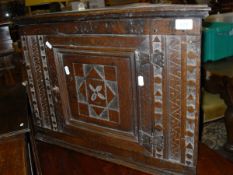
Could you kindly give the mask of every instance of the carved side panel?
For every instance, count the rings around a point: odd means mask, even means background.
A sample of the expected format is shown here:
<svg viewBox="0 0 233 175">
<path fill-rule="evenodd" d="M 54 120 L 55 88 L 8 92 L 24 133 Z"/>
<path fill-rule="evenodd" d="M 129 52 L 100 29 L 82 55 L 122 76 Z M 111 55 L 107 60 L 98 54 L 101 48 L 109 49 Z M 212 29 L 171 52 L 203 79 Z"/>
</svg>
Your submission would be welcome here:
<svg viewBox="0 0 233 175">
<path fill-rule="evenodd" d="M 154 140 L 153 138 L 154 146 L 154 156 L 157 158 L 163 158 L 164 146 L 164 136 L 163 115 L 163 75 L 164 57 L 162 40 L 164 40 L 163 36 L 158 35 L 156 35 L 152 37 L 152 47 L 153 51 L 152 55 L 152 59 L 151 61 L 153 65 L 153 72 L 154 84 L 153 82 L 154 90 L 153 88 L 154 94 Z"/>
<path fill-rule="evenodd" d="M 33 112 L 35 116 L 35 124 L 38 126 L 56 131 L 58 130 L 57 124 L 52 96 L 52 92 L 51 88 L 50 81 L 47 64 L 47 60 L 46 56 L 45 49 L 43 42 L 43 36 L 31 35 L 33 36 L 22 36 L 22 40 L 27 67 L 27 69 L 29 84 L 31 100 L 31 105 L 33 109 Z"/>
<path fill-rule="evenodd" d="M 38 102 L 36 95 L 35 85 L 34 82 L 32 72 L 30 60 L 29 50 L 27 41 L 27 37 L 26 36 L 22 36 L 21 39 L 22 46 L 25 60 L 26 65 L 26 69 L 28 77 L 28 89 L 30 92 L 30 103 L 32 111 L 35 117 L 34 120 L 34 124 L 35 122 L 36 126 L 42 126 L 42 120 L 39 109 Z"/>
<path fill-rule="evenodd" d="M 151 148 L 154 157 L 160 159 L 164 159 L 172 162 L 193 167 L 196 163 L 196 150 L 195 145 L 196 135 L 198 116 L 197 117 L 198 111 L 197 104 L 199 79 L 198 77 L 200 53 L 200 37 L 194 36 L 170 35 L 152 35 L 150 40 L 152 53 L 151 52 L 150 62 L 152 66 L 153 74 L 151 78 L 153 85 L 153 104 L 153 124 L 152 133 L 146 137 L 151 138 L 152 150 Z"/>
<path fill-rule="evenodd" d="M 45 105 L 48 105 L 49 109 L 50 122 L 53 130 L 56 131 L 58 130 L 57 120 L 55 114 L 55 109 L 52 94 L 52 88 L 51 86 L 49 73 L 48 68 L 47 58 L 45 50 L 45 44 L 44 39 L 42 35 L 38 35 L 37 37 L 39 42 L 39 46 L 40 54 L 42 62 L 43 73 L 44 77 L 45 88 L 47 97 L 47 104 Z"/>
<path fill-rule="evenodd" d="M 153 79 L 154 113 L 153 140 L 154 154 L 153 152 L 154 157 L 162 159 L 165 158 L 173 161 L 180 162 L 181 158 L 181 140 L 180 142 L 181 134 L 181 86 L 182 81 L 181 74 L 181 36 L 176 36 L 153 35 L 151 39 L 151 47 L 152 49 L 151 62 L 153 66 Z"/>
<path fill-rule="evenodd" d="M 187 45 L 187 78 L 186 99 L 186 113 L 185 142 L 185 164 L 189 166 L 193 166 L 194 162 L 195 146 L 196 146 L 195 139 L 195 135 L 197 128 L 196 123 L 197 125 L 197 115 L 199 110 L 197 105 L 196 105 L 198 100 L 197 97 L 197 93 L 198 93 L 197 89 L 199 76 L 198 70 L 199 71 L 198 65 L 199 67 L 200 49 L 200 37 L 198 36 L 188 36 L 186 41 L 190 44 Z"/>
<path fill-rule="evenodd" d="M 167 89 L 167 105 L 168 129 L 168 135 L 169 141 L 168 154 L 168 158 L 171 160 L 175 161 L 180 162 L 181 158 L 181 119 L 182 121 L 181 114 L 181 106 L 182 108 L 181 97 L 182 90 L 181 88 L 182 84 L 181 67 L 181 37 L 179 36 L 167 36 L 166 39 L 166 50 L 167 56 L 166 54 L 167 62 L 167 85 L 166 83 Z"/>
</svg>

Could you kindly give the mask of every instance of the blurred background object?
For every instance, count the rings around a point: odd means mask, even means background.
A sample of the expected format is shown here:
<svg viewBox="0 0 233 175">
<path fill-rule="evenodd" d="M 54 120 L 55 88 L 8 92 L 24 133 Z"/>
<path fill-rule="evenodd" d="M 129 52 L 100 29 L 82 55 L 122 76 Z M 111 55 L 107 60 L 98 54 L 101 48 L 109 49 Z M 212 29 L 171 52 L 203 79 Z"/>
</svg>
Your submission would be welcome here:
<svg viewBox="0 0 233 175">
<path fill-rule="evenodd" d="M 10 21 L 13 18 L 18 16 L 22 16 L 25 15 L 25 7 L 24 0 L 2 0 L 4 1 L 0 1 L 0 22 L 6 21 Z"/>
</svg>

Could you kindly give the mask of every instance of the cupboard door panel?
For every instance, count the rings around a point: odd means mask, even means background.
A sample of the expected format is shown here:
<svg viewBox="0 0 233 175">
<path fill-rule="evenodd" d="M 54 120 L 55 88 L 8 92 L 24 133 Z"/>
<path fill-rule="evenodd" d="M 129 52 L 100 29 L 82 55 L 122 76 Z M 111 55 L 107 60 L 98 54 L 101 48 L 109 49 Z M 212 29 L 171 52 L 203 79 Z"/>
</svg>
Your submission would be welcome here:
<svg viewBox="0 0 233 175">
<path fill-rule="evenodd" d="M 47 48 L 47 52 L 49 59 L 49 69 L 51 70 L 53 86 L 59 88 L 58 99 L 56 108 L 62 108 L 59 115 L 63 124 L 64 132 L 76 133 L 80 129 L 86 129 L 91 132 L 100 131 L 108 132 L 119 135 L 126 138 L 137 140 L 138 130 L 137 132 L 138 124 L 136 85 L 136 74 L 135 51 L 140 45 L 145 38 L 141 37 L 111 37 L 107 36 L 103 37 L 96 36 L 74 37 L 75 38 L 65 37 L 57 37 L 49 36 L 44 39 L 53 47 L 51 49 Z M 111 44 L 111 39 L 117 41 Z M 121 47 L 123 43 L 124 47 Z"/>
<path fill-rule="evenodd" d="M 133 58 L 110 56 L 98 55 L 78 54 L 60 53 L 58 57 L 59 66 L 57 69 L 65 71 L 59 76 L 64 76 L 67 88 L 68 97 L 67 98 L 69 104 L 65 107 L 70 107 L 70 112 L 64 119 L 74 123 L 81 121 L 102 126 L 114 128 L 126 131 L 132 131 L 133 127 L 133 114 L 134 106 L 132 88 L 131 62 Z M 63 86 L 64 82 L 60 82 L 60 86 Z"/>
</svg>

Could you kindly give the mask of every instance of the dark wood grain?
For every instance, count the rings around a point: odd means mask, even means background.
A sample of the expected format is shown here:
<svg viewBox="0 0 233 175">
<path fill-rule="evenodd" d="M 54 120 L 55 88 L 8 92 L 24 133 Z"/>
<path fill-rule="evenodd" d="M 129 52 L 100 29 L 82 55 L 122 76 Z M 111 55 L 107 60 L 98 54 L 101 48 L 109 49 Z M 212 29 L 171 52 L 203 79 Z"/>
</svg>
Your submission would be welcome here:
<svg viewBox="0 0 233 175">
<path fill-rule="evenodd" d="M 28 118 L 27 110 L 28 112 L 27 105 L 27 99 L 25 87 L 19 84 L 14 87 L 8 88 L 1 88 L 0 105 L 0 137 L 4 137 L 8 135 L 14 135 L 18 133 L 24 133 L 28 131 L 29 129 L 28 122 Z"/>
<path fill-rule="evenodd" d="M 233 164 L 232 162 L 225 159 L 214 151 L 208 148 L 206 145 L 202 144 L 201 144 L 199 148 L 199 154 L 197 170 L 197 175 L 210 175 L 208 174 L 215 175 L 229 175 L 233 174 Z"/>
<path fill-rule="evenodd" d="M 8 85 L 13 85 L 15 82 L 12 69 L 14 69 L 15 66 L 12 63 L 12 56 L 14 51 L 13 46 L 13 42 L 10 35 L 10 31 L 9 27 L 10 23 L 0 23 L 0 61 L 0 71 L 1 73 L 0 78 L 4 80 L 4 84 Z M 1 82 L 2 84 L 2 81 Z"/>
<path fill-rule="evenodd" d="M 108 174 L 115 175 L 148 175 L 147 173 L 143 173 L 123 166 L 121 166 L 98 159 L 93 157 L 85 156 L 84 154 L 80 154 L 74 151 L 73 151 L 52 145 L 46 144 L 42 142 L 38 142 L 39 158 L 41 163 L 42 171 L 43 175 L 52 174 L 60 175 L 64 174 L 77 175 L 77 174 L 84 175 L 110 175 Z M 59 154 L 59 159 L 56 159 L 56 155 Z"/>
<path fill-rule="evenodd" d="M 71 150 L 41 142 L 37 142 L 39 153 L 39 157 L 41 161 L 42 171 L 44 175 L 51 174 L 61 175 L 63 174 L 78 175 L 76 174 L 85 175 L 110 175 L 108 174 L 115 175 L 149 175 L 149 174 L 138 171 L 122 166 L 121 166 L 89 156 L 72 151 Z M 233 163 L 226 160 L 215 152 L 211 150 L 204 144 L 200 144 L 199 150 L 199 154 L 197 170 L 197 175 L 229 175 L 233 174 Z M 55 156 L 59 154 L 59 157 Z"/>
<path fill-rule="evenodd" d="M 178 5 L 156 4 L 138 4 L 130 5 L 126 6 L 109 8 L 93 10 L 87 10 L 83 12 L 66 12 L 34 16 L 30 17 L 19 18 L 14 21 L 19 25 L 26 24 L 30 24 L 34 23 L 35 24 L 51 22 L 76 21 L 90 20 L 107 19 L 130 18 L 133 16 L 138 18 L 140 17 L 144 18 L 151 17 L 167 17 L 169 16 L 178 17 L 183 15 L 183 13 L 189 11 L 189 16 L 194 17 L 202 17 L 208 15 L 207 11 L 211 10 L 207 6 L 203 5 Z M 176 11 L 174 14 L 174 10 Z"/>
<path fill-rule="evenodd" d="M 29 171 L 28 170 L 29 166 L 27 156 L 27 152 L 25 139 L 25 135 L 23 134 L 19 135 L 18 135 L 11 137 L 5 138 L 1 138 L 0 141 L 0 174 L 9 175 L 28 175 Z"/>
</svg>

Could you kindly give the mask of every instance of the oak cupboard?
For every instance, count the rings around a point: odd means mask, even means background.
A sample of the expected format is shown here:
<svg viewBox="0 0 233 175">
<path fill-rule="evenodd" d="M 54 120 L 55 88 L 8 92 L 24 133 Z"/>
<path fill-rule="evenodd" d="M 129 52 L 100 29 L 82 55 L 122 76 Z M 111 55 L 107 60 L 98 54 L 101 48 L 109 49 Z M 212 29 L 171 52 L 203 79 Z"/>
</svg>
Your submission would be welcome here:
<svg viewBox="0 0 233 175">
<path fill-rule="evenodd" d="M 19 26 L 24 56 L 27 66 L 29 96 L 32 110 L 35 129 L 35 138 L 40 141 L 61 146 L 102 159 L 153 174 L 195 174 L 197 157 L 199 98 L 200 72 L 200 54 L 201 26 L 202 18 L 208 15 L 209 7 L 201 5 L 147 5 L 143 4 L 78 12 L 67 12 L 26 17 L 17 19 L 16 22 Z"/>
</svg>

